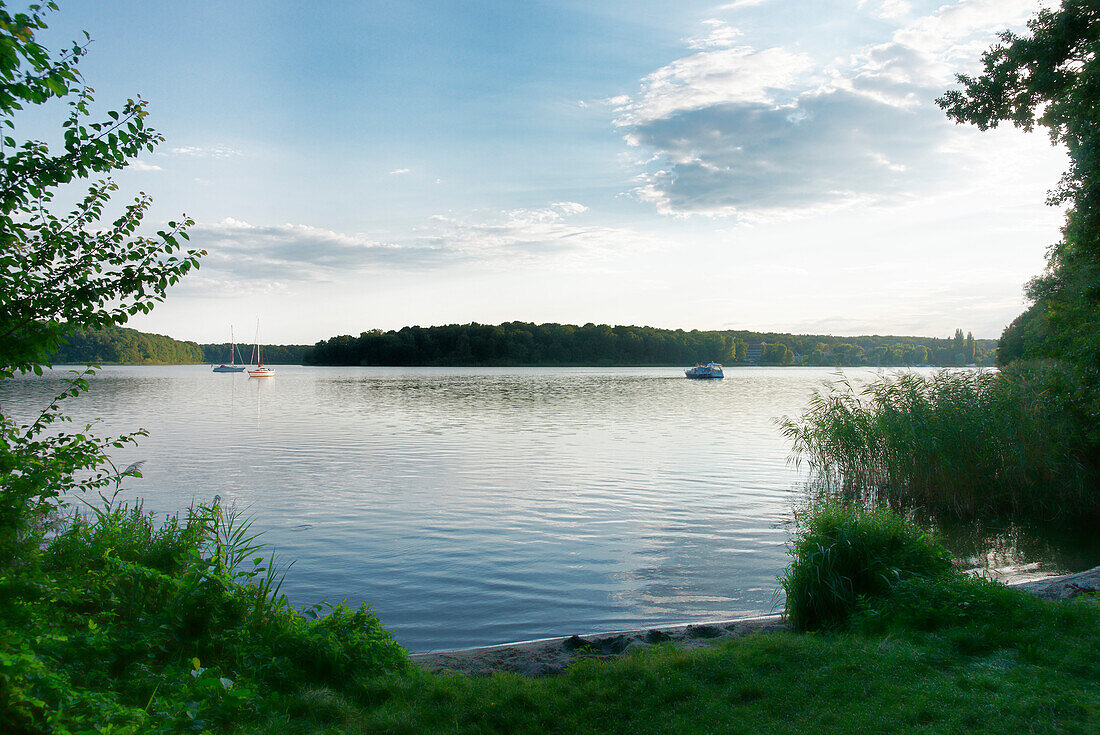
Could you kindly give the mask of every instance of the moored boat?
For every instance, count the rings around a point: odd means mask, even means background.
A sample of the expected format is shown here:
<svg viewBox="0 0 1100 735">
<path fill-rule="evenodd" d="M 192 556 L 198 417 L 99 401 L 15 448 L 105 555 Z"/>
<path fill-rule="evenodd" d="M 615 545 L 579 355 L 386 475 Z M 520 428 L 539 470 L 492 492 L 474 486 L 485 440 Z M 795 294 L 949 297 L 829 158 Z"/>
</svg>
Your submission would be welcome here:
<svg viewBox="0 0 1100 735">
<path fill-rule="evenodd" d="M 685 370 L 686 377 L 694 379 L 719 379 L 724 378 L 722 365 L 712 362 L 705 364 L 701 363 L 692 368 Z"/>
<path fill-rule="evenodd" d="M 236 352 L 235 338 L 233 334 L 233 330 L 231 325 L 231 337 L 229 357 L 230 364 L 222 364 L 213 368 L 211 372 L 226 373 L 237 373 L 245 371 L 246 367 L 242 365 L 238 365 L 236 359 Z"/>
<path fill-rule="evenodd" d="M 253 356 L 255 360 L 256 367 L 248 370 L 249 376 L 258 378 L 269 377 L 274 377 L 274 370 L 263 365 L 262 360 L 262 355 L 261 346 L 259 342 L 259 322 L 257 319 L 256 340 L 254 347 Z"/>
</svg>

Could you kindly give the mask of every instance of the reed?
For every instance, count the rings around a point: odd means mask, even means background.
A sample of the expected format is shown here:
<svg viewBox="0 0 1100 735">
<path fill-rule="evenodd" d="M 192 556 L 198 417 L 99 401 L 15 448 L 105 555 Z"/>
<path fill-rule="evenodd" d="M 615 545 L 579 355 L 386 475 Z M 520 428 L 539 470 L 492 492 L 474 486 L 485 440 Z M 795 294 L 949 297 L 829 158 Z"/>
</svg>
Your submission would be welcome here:
<svg viewBox="0 0 1100 735">
<path fill-rule="evenodd" d="M 782 418 L 779 428 L 793 444 L 793 462 L 805 462 L 828 486 L 865 499 L 882 499 L 903 505 L 915 503 L 935 511 L 948 511 L 957 516 L 1000 515 L 1085 519 L 1100 516 L 1094 477 L 1089 469 L 1087 440 L 1065 391 L 1057 390 L 1058 378 L 1054 368 L 1018 368 L 1008 372 L 943 371 L 930 376 L 908 373 L 882 377 L 859 391 L 844 379 L 815 395 L 799 419 Z"/>
</svg>

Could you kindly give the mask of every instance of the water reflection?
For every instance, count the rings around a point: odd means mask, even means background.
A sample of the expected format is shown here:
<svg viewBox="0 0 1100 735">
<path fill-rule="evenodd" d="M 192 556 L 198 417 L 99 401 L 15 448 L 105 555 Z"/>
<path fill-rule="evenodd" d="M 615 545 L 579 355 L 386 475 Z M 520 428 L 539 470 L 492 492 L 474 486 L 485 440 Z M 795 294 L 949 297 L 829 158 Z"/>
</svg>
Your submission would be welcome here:
<svg viewBox="0 0 1100 735">
<path fill-rule="evenodd" d="M 836 376 L 831 369 L 733 369 L 722 382 L 688 381 L 678 369 L 436 369 L 280 367 L 274 380 L 249 380 L 246 374 L 212 374 L 207 367 L 108 367 L 93 379 L 92 391 L 67 407 L 78 421 L 101 417 L 100 433 L 107 436 L 146 427 L 151 436 L 114 457 L 120 467 L 145 458 L 144 478 L 126 486 L 151 509 L 167 513 L 217 495 L 249 512 L 284 559 L 297 559 L 282 589 L 296 602 L 370 602 L 410 650 L 480 645 L 527 638 L 768 612 L 785 563 L 791 504 L 805 497 L 804 478 L 787 463 L 789 448 L 774 428 L 774 417 L 799 413 L 816 387 Z M 1071 564 L 1073 559 L 1009 534 L 992 534 L 958 542 L 959 553 L 1010 561 L 1014 566 Z M 27 414 L 46 405 L 59 386 L 57 374 L 16 380 L 0 389 L 5 411 Z M 862 370 L 846 377 L 858 382 L 875 376 Z M 997 551 L 1011 540 L 1017 552 Z"/>
<path fill-rule="evenodd" d="M 1010 583 L 1081 571 L 1100 563 L 1100 538 L 1089 529 L 1084 529 L 1064 519 L 1060 522 L 982 517 L 963 519 L 949 513 L 938 513 L 922 506 L 900 505 L 890 501 L 895 510 L 912 516 L 916 522 L 931 530 L 964 568 L 973 573 Z M 825 500 L 837 500 L 864 505 L 880 502 L 873 493 L 849 488 L 837 490 L 833 481 L 817 478 L 812 478 L 801 483 L 801 497 L 795 504 L 795 514 Z"/>
</svg>

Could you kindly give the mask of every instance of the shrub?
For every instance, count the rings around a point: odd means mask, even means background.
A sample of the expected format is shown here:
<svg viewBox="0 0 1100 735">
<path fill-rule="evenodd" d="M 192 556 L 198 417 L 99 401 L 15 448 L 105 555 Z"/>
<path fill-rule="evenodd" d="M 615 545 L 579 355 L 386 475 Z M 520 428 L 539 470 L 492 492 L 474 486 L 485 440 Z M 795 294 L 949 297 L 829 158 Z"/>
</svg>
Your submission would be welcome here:
<svg viewBox="0 0 1100 735">
<path fill-rule="evenodd" d="M 911 577 L 939 577 L 949 572 L 952 568 L 949 552 L 924 531 L 898 514 L 883 508 L 868 508 L 836 503 L 825 503 L 812 509 L 798 521 L 799 527 L 791 548 L 792 563 L 781 580 L 786 595 L 785 618 L 795 629 L 806 630 L 836 627 L 846 622 L 864 597 L 887 594 L 896 583 Z"/>
</svg>

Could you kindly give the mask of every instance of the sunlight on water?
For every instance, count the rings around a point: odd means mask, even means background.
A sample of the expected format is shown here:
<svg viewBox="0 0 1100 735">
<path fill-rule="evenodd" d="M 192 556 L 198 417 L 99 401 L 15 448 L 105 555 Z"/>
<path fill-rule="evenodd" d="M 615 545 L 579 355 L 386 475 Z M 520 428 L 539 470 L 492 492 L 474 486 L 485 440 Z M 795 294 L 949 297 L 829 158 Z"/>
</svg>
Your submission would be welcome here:
<svg viewBox="0 0 1100 735">
<path fill-rule="evenodd" d="M 487 369 L 313 368 L 279 366 L 274 380 L 250 380 L 243 374 L 212 374 L 206 366 L 106 367 L 92 381 L 92 391 L 67 406 L 77 421 L 101 420 L 96 432 L 107 436 L 146 427 L 151 435 L 114 458 L 120 466 L 145 459 L 144 478 L 130 482 L 127 492 L 155 511 L 170 512 L 217 495 L 247 511 L 284 559 L 297 559 L 282 588 L 295 604 L 369 602 L 408 649 L 417 651 L 770 612 L 776 602 L 777 576 L 786 564 L 787 520 L 801 477 L 788 463 L 788 446 L 773 426 L 775 417 L 801 412 L 811 392 L 836 375 L 830 369 L 732 369 L 724 381 L 688 381 L 678 369 Z M 6 411 L 22 419 L 44 406 L 58 386 L 57 370 L 52 376 L 20 378 L 1 395 Z M 855 381 L 873 378 L 873 370 L 848 371 Z"/>
</svg>

